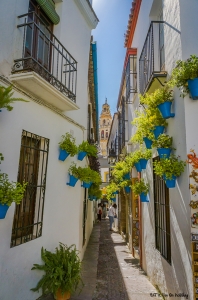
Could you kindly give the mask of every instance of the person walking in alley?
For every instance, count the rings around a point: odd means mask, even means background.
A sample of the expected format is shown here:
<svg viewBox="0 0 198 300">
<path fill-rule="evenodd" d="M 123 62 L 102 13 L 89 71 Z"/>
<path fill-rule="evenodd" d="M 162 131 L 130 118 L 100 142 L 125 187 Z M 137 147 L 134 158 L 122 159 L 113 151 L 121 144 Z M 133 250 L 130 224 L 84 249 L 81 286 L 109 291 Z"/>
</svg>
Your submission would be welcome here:
<svg viewBox="0 0 198 300">
<path fill-rule="evenodd" d="M 112 226 L 112 225 L 114 221 L 114 216 L 116 212 L 115 211 L 115 207 L 114 209 L 115 204 L 114 204 L 110 206 L 108 215 L 109 217 L 110 225 L 110 229 L 108 230 L 113 231 Z"/>
<path fill-rule="evenodd" d="M 101 222 L 102 208 L 100 202 L 98 205 L 97 214 L 98 218 L 98 222 Z"/>
</svg>

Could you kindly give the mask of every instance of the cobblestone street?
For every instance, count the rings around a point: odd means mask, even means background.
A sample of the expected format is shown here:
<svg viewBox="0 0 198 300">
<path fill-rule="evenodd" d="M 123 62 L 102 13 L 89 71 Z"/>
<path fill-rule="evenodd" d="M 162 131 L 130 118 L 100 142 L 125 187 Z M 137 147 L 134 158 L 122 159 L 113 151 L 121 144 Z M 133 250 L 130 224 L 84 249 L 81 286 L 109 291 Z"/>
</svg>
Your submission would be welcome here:
<svg viewBox="0 0 198 300">
<path fill-rule="evenodd" d="M 132 257 L 126 244 L 119 233 L 113 231 L 109 231 L 109 224 L 108 220 L 102 220 L 100 224 L 98 222 L 94 227 L 83 260 L 83 268 L 82 273 L 83 277 L 83 281 L 85 285 L 82 291 L 79 295 L 72 296 L 70 300 L 147 300 L 151 299 L 150 293 L 158 293 L 154 287 L 150 282 L 144 272 L 140 268 L 138 260 Z M 52 295 L 41 299 L 49 300 L 53 300 Z"/>
</svg>

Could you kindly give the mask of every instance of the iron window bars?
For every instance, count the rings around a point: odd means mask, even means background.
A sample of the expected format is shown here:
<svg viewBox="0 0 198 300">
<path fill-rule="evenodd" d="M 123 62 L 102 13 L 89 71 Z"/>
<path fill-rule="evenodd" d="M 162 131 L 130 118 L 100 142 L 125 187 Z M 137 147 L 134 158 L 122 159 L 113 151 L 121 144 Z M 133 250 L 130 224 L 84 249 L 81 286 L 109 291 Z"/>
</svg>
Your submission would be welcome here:
<svg viewBox="0 0 198 300">
<path fill-rule="evenodd" d="M 37 238 L 42 235 L 43 216 L 45 193 L 46 185 L 46 179 L 48 158 L 49 146 L 49 139 L 28 132 L 23 129 L 22 135 L 20 155 L 18 177 L 18 182 L 22 183 L 24 181 L 28 183 L 24 197 L 20 205 L 16 205 L 13 223 L 11 242 L 11 247 L 13 247 L 24 243 Z"/>
<path fill-rule="evenodd" d="M 154 202 L 155 224 L 155 238 L 156 248 L 167 261 L 171 264 L 171 247 L 170 226 L 170 217 L 169 196 L 169 190 L 166 186 L 164 180 L 153 172 L 154 186 Z M 158 160 L 159 160 L 159 157 L 153 159 L 153 161 Z"/>
<path fill-rule="evenodd" d="M 131 94 L 133 94 L 137 93 L 137 56 L 135 55 L 130 55 L 128 59 L 128 60 L 126 68 L 126 103 L 132 103 Z"/>
<path fill-rule="evenodd" d="M 143 94 L 148 90 L 154 78 L 155 78 L 161 83 L 159 77 L 166 77 L 167 73 L 164 69 L 165 56 L 164 55 L 164 21 L 152 21 L 149 28 L 143 48 L 140 56 L 139 63 L 139 85 L 140 93 Z"/>
<path fill-rule="evenodd" d="M 22 58 L 16 59 L 14 61 L 14 65 L 12 69 L 12 73 L 34 71 L 42 77 L 58 90 L 68 97 L 71 101 L 76 102 L 76 93 L 77 71 L 77 62 L 49 29 L 42 19 L 34 12 L 30 12 L 19 16 L 18 18 L 23 20 L 23 23 L 17 26 L 19 28 L 23 28 L 23 43 Z"/>
</svg>

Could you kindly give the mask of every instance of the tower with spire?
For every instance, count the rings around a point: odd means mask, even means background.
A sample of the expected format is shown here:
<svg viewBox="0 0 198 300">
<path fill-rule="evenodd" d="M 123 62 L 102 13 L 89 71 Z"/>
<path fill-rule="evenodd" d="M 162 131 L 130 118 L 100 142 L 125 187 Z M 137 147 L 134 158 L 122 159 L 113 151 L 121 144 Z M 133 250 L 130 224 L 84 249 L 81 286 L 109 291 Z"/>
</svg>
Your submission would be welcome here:
<svg viewBox="0 0 198 300">
<path fill-rule="evenodd" d="M 105 102 L 102 106 L 102 111 L 100 115 L 99 122 L 99 127 L 100 145 L 101 153 L 103 157 L 106 157 L 107 155 L 107 143 L 110 131 L 112 120 L 111 112 L 110 111 L 110 107 L 108 103 L 107 104 L 107 99 L 106 97 Z"/>
</svg>

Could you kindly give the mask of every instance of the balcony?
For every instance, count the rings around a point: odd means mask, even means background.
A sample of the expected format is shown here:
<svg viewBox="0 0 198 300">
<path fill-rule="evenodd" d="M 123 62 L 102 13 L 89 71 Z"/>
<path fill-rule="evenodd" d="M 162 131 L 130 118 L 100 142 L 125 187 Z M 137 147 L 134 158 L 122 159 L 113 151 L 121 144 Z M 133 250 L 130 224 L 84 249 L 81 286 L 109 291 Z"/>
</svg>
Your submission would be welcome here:
<svg viewBox="0 0 198 300">
<path fill-rule="evenodd" d="M 163 85 L 166 79 L 167 73 L 165 70 L 165 65 L 164 42 L 164 21 L 152 21 L 150 25 L 148 33 L 140 56 L 139 63 L 139 85 L 140 93 L 143 94 L 147 92 L 153 92 L 157 88 Z"/>
<path fill-rule="evenodd" d="M 79 109 L 75 102 L 76 102 L 77 63 L 76 61 L 49 29 L 35 12 L 31 12 L 20 16 L 21 24 L 16 27 L 22 29 L 23 39 L 23 47 L 21 58 L 15 59 L 10 80 L 16 83 L 28 92 L 45 101 L 63 111 L 70 110 L 74 110 Z"/>
</svg>

